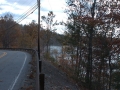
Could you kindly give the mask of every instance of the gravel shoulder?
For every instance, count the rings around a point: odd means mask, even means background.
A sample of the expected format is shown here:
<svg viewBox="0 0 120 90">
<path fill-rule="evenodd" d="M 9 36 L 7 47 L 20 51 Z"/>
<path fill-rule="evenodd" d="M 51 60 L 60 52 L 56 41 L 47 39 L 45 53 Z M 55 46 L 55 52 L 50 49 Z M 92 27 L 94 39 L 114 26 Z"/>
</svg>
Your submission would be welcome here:
<svg viewBox="0 0 120 90">
<path fill-rule="evenodd" d="M 81 90 L 79 89 L 78 89 L 77 85 L 71 82 L 67 77 L 65 73 L 61 71 L 53 65 L 52 65 L 50 61 L 45 60 L 43 61 L 42 62 L 42 73 L 46 74 L 45 75 L 45 90 Z"/>
</svg>

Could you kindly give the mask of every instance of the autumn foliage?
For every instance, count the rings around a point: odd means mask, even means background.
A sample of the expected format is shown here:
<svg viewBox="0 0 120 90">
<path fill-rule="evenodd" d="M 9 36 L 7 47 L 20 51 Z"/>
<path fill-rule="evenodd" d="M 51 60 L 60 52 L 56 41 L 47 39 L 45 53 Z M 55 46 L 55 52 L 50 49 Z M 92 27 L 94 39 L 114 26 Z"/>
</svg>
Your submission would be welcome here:
<svg viewBox="0 0 120 90">
<path fill-rule="evenodd" d="M 69 52 L 71 56 L 71 62 L 75 62 L 70 65 L 72 65 L 72 69 L 73 75 L 72 75 L 78 83 L 78 84 L 86 87 L 90 90 L 112 90 L 119 89 L 119 76 L 118 78 L 120 67 L 119 69 L 120 63 L 119 65 L 120 57 L 120 11 L 120 1 L 118 0 L 68 0 L 67 5 L 68 5 L 65 11 L 68 15 L 68 20 L 66 24 L 68 30 L 65 33 L 65 37 L 63 41 L 63 45 L 67 45 L 66 46 L 71 48 L 71 52 Z M 66 54 L 68 51 L 67 49 Z"/>
</svg>

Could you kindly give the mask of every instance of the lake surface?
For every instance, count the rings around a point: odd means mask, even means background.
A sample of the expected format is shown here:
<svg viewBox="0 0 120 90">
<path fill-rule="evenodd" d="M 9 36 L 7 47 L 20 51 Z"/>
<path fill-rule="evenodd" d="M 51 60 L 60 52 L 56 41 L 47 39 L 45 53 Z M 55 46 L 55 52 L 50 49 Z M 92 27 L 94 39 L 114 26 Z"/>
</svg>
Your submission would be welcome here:
<svg viewBox="0 0 120 90">
<path fill-rule="evenodd" d="M 62 54 L 62 46 L 50 46 L 50 52 L 51 54 L 55 52 L 59 53 L 57 54 Z"/>
<path fill-rule="evenodd" d="M 70 60 L 71 59 L 70 54 L 68 54 L 64 52 L 63 56 L 62 53 L 62 46 L 50 46 L 50 55 L 56 59 L 57 60 L 58 60 L 62 57 L 66 60 Z"/>
</svg>

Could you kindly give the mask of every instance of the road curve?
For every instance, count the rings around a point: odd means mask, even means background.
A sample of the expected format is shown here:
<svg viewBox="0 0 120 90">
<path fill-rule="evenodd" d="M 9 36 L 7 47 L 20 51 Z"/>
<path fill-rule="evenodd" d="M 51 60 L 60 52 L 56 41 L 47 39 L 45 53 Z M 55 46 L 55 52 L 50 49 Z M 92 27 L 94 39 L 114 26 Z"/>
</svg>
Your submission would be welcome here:
<svg viewBox="0 0 120 90">
<path fill-rule="evenodd" d="M 0 50 L 0 90 L 18 90 L 22 85 L 24 81 L 29 68 L 29 63 L 31 59 L 31 58 L 30 54 L 29 54 L 25 52 L 18 51 L 14 51 Z"/>
</svg>

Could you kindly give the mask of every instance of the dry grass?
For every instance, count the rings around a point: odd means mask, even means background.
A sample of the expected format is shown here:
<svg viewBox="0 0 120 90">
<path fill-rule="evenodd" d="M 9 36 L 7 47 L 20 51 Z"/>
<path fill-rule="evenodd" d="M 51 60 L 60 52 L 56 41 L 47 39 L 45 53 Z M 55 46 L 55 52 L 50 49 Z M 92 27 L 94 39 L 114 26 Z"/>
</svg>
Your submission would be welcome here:
<svg viewBox="0 0 120 90">
<path fill-rule="evenodd" d="M 34 90 L 33 86 L 28 86 L 26 87 L 21 87 L 21 90 Z"/>
<path fill-rule="evenodd" d="M 27 80 L 25 81 L 24 86 L 21 87 L 20 90 L 35 90 L 35 85 L 36 77 L 35 79 L 36 71 L 36 60 L 35 53 L 30 53 L 32 56 L 32 60 L 29 62 L 30 66 L 29 72 L 27 76 Z"/>
</svg>

